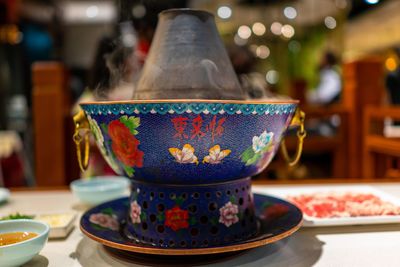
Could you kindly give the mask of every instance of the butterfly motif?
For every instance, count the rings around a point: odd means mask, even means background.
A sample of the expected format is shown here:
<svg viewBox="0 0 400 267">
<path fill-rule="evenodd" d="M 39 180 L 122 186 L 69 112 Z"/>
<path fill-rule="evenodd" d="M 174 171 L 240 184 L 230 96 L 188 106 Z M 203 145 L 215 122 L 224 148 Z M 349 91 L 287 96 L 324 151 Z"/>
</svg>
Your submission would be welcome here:
<svg viewBox="0 0 400 267">
<path fill-rule="evenodd" d="M 223 159 L 231 153 L 231 150 L 227 149 L 222 151 L 219 145 L 216 145 L 209 149 L 209 155 L 205 156 L 202 163 L 217 164 L 221 163 L 222 159 Z"/>
<path fill-rule="evenodd" d="M 182 150 L 178 148 L 169 148 L 169 151 L 171 155 L 175 158 L 176 162 L 184 164 L 194 163 L 198 164 L 198 159 L 194 154 L 194 148 L 189 144 L 185 144 L 182 149 Z"/>
</svg>

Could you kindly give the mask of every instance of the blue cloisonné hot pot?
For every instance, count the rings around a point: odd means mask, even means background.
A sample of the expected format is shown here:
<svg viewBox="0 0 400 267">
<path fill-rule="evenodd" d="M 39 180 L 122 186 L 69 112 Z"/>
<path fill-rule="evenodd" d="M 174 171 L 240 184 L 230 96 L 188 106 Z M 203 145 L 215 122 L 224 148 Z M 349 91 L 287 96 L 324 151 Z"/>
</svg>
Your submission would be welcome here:
<svg viewBox="0 0 400 267">
<path fill-rule="evenodd" d="M 202 100 L 162 100 L 136 101 L 132 100 L 124 102 L 97 102 L 80 104 L 86 116 L 91 131 L 103 156 L 116 173 L 145 182 L 168 184 L 199 184 L 229 181 L 258 174 L 269 164 L 276 152 L 282 138 L 292 119 L 297 107 L 297 101 L 224 101 Z"/>
<path fill-rule="evenodd" d="M 187 100 L 134 100 L 117 102 L 97 102 L 81 104 L 83 111 L 74 118 L 77 130 L 74 137 L 78 150 L 78 160 L 82 169 L 87 164 L 89 151 L 88 138 L 90 130 L 106 162 L 119 174 L 132 178 L 132 191 L 127 221 L 126 236 L 138 242 L 164 248 L 200 248 L 226 245 L 249 239 L 257 233 L 257 222 L 254 216 L 254 207 L 250 176 L 256 175 L 266 168 L 274 156 L 288 126 L 299 117 L 301 123 L 305 116 L 297 110 L 297 101 Z M 301 145 L 305 134 L 301 126 L 298 136 Z M 98 218 L 92 218 L 95 223 L 104 219 L 105 215 L 100 214 Z M 85 150 L 82 158 L 80 142 L 85 142 Z M 300 156 L 298 152 L 295 161 Z"/>
<path fill-rule="evenodd" d="M 131 177 L 132 191 L 127 212 L 126 227 L 122 227 L 107 209 L 90 217 L 90 221 L 104 231 L 122 229 L 126 238 L 155 247 L 185 249 L 221 246 L 247 240 L 258 233 L 258 226 L 252 192 L 250 176 L 256 175 L 266 168 L 273 158 L 289 125 L 295 122 L 300 124 L 298 151 L 292 163 L 298 161 L 305 132 L 302 126 L 304 114 L 297 110 L 298 100 L 226 100 L 246 98 L 237 78 L 216 28 L 213 15 L 204 11 L 185 9 L 166 10 L 160 14 L 159 21 L 152 45 L 133 97 L 137 99 L 152 99 L 110 102 L 81 103 L 82 111 L 74 117 L 76 128 L 74 138 L 77 148 L 79 165 L 83 169 L 87 166 L 89 154 L 89 132 L 91 132 L 104 158 L 117 174 Z M 84 142 L 83 154 L 81 146 Z M 287 152 L 283 154 L 288 158 Z"/>
</svg>

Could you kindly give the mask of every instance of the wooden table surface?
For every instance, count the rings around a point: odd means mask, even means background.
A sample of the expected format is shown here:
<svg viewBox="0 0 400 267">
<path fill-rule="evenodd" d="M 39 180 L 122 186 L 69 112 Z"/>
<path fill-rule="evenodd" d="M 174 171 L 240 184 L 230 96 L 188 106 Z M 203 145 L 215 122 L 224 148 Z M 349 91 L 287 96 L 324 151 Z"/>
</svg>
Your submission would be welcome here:
<svg viewBox="0 0 400 267">
<path fill-rule="evenodd" d="M 302 228 L 291 237 L 282 241 L 262 247 L 250 250 L 237 256 L 208 263 L 207 266 L 331 266 L 364 266 L 400 266 L 400 224 L 386 225 L 354 226 L 320 228 Z M 97 267 L 108 266 L 160 266 L 159 262 L 150 261 L 143 265 L 143 260 L 133 260 L 127 261 L 113 256 L 107 252 L 103 246 L 85 237 L 79 230 L 77 219 L 75 229 L 65 240 L 50 240 L 38 256 L 24 266 L 70 266 L 93 266 Z M 0 206 L 0 215 L 5 215 L 16 212 L 31 214 L 46 213 L 75 212 L 79 215 L 88 208 L 78 202 L 68 190 L 60 189 L 56 191 L 13 191 L 9 203 Z M 257 192 L 270 193 L 277 189 L 287 188 L 308 187 L 314 185 L 257 185 L 253 187 Z M 400 183 L 375 183 L 371 186 L 400 197 Z M 184 262 L 175 262 L 166 266 L 183 266 Z"/>
</svg>

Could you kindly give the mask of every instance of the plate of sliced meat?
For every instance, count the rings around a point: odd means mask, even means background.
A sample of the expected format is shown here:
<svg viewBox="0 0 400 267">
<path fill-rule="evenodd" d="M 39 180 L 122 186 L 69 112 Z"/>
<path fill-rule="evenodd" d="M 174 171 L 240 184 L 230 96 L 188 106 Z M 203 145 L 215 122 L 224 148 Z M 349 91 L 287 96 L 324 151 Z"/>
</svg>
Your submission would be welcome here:
<svg viewBox="0 0 400 267">
<path fill-rule="evenodd" d="M 368 224 L 400 223 L 400 199 L 370 186 L 332 186 L 314 187 L 301 187 L 282 189 L 270 189 L 266 191 L 262 191 L 254 190 L 258 193 L 266 193 L 270 195 L 275 195 L 285 199 L 299 207 L 302 211 L 304 216 L 304 226 L 308 227 L 319 226 L 355 225 Z"/>
</svg>

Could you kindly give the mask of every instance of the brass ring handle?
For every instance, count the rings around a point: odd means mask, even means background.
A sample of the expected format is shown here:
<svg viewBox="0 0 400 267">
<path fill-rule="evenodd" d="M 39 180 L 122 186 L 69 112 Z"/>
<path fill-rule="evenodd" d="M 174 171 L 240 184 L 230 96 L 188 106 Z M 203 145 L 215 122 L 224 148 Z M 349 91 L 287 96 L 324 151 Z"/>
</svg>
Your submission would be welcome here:
<svg viewBox="0 0 400 267">
<path fill-rule="evenodd" d="M 306 133 L 304 125 L 305 118 L 305 114 L 302 110 L 297 109 L 294 117 L 292 121 L 291 125 L 296 125 L 300 126 L 297 132 L 298 142 L 297 150 L 292 160 L 289 155 L 286 147 L 285 140 L 282 140 L 281 145 L 281 151 L 283 156 L 287 162 L 290 167 L 292 167 L 296 165 L 299 161 L 302 153 L 303 148 L 304 138 L 306 137 Z"/>
<path fill-rule="evenodd" d="M 82 110 L 76 114 L 73 118 L 75 125 L 75 131 L 73 137 L 74 143 L 76 144 L 77 158 L 79 166 L 82 172 L 83 172 L 87 169 L 89 162 L 89 154 L 90 150 L 89 137 L 90 128 L 89 130 L 89 124 L 87 120 L 83 111 Z M 81 146 L 81 142 L 84 141 L 84 153 L 82 158 Z M 83 132 L 83 136 L 82 137 L 81 132 Z"/>
</svg>

